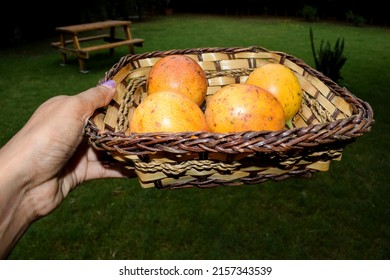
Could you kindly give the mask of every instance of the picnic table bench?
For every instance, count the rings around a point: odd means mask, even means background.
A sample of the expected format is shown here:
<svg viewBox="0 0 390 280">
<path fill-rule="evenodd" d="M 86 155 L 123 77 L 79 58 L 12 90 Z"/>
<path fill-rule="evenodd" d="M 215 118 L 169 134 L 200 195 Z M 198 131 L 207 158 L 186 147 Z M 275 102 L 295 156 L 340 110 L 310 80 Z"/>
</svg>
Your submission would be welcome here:
<svg viewBox="0 0 390 280">
<path fill-rule="evenodd" d="M 80 72 L 84 73 L 88 72 L 86 65 L 85 60 L 90 58 L 90 53 L 98 50 L 109 49 L 111 56 L 114 52 L 114 48 L 128 45 L 130 53 L 134 53 L 134 46 L 142 47 L 145 39 L 137 38 L 133 38 L 131 32 L 131 21 L 113 20 L 103 21 L 83 24 L 57 27 L 56 30 L 59 34 L 59 41 L 50 44 L 59 51 L 61 58 L 61 65 L 65 65 L 67 62 L 67 55 L 70 54 L 76 55 L 79 63 Z M 109 31 L 103 34 L 91 35 L 85 35 L 87 31 L 102 31 Z M 116 27 L 122 27 L 124 34 L 121 38 L 116 36 Z M 95 42 L 86 46 L 81 45 L 82 42 L 89 42 L 87 41 Z"/>
</svg>

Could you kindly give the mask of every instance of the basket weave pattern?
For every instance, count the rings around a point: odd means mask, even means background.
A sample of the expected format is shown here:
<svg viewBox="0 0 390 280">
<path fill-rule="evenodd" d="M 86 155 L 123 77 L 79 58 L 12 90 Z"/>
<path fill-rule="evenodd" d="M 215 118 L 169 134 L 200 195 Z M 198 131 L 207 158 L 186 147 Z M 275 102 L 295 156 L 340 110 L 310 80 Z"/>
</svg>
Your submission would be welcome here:
<svg viewBox="0 0 390 280">
<path fill-rule="evenodd" d="M 268 180 L 279 181 L 292 177 L 310 177 L 314 172 L 327 171 L 332 160 L 340 160 L 344 148 L 358 137 L 370 131 L 374 122 L 372 109 L 369 104 L 361 100 L 301 60 L 282 52 L 277 52 L 254 46 L 246 48 L 207 48 L 160 51 L 124 56 L 107 72 L 100 82 L 112 79 L 117 82 L 117 92 L 112 101 L 107 107 L 96 111 L 85 128 L 90 142 L 96 149 L 106 151 L 114 160 L 123 161 L 128 169 L 134 169 L 142 187 L 155 187 L 163 189 L 190 187 L 212 187 L 226 185 L 258 184 Z M 128 131 L 129 121 L 134 110 L 146 96 L 146 78 L 150 69 L 160 58 L 172 54 L 187 55 L 195 59 L 206 72 L 208 83 L 207 97 L 211 95 L 223 86 L 234 83 L 244 83 L 250 73 L 257 67 L 267 63 L 280 63 L 293 70 L 300 82 L 303 90 L 303 102 L 300 110 L 293 120 L 294 128 L 275 131 L 251 131 L 239 133 L 219 133 L 197 132 L 171 133 L 132 133 Z"/>
</svg>

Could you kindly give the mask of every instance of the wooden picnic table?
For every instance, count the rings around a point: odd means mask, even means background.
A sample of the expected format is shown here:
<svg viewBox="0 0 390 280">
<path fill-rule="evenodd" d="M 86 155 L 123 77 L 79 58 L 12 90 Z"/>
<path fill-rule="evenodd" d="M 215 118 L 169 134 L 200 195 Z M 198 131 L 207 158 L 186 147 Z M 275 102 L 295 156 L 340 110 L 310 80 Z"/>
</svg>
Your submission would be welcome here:
<svg viewBox="0 0 390 280">
<path fill-rule="evenodd" d="M 85 60 L 90 58 L 90 52 L 106 49 L 109 49 L 110 54 L 114 54 L 114 48 L 127 45 L 129 48 L 130 53 L 134 53 L 134 46 L 143 47 L 144 39 L 132 37 L 131 28 L 131 21 L 115 20 L 109 20 L 105 21 L 95 22 L 76 25 L 57 27 L 56 30 L 59 34 L 59 41 L 50 43 L 59 51 L 61 58 L 61 64 L 64 65 L 67 63 L 67 55 L 70 54 L 76 55 L 79 63 L 80 71 L 84 73 L 88 72 L 86 65 Z M 123 32 L 123 36 L 119 37 L 116 33 L 116 28 L 122 28 Z M 103 31 L 102 34 L 93 35 L 87 34 L 96 31 Z M 87 42 L 88 41 L 94 42 L 86 46 L 82 46 L 81 42 Z"/>
</svg>

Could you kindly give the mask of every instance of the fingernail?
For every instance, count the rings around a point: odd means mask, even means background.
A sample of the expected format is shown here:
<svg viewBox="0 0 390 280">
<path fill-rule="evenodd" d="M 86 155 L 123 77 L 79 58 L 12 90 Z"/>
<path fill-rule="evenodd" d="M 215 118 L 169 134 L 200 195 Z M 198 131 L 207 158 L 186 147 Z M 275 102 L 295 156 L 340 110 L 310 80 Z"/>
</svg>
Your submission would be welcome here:
<svg viewBox="0 0 390 280">
<path fill-rule="evenodd" d="M 107 81 L 101 84 L 101 85 L 106 87 L 112 89 L 116 87 L 116 84 L 114 80 L 107 80 Z"/>
</svg>

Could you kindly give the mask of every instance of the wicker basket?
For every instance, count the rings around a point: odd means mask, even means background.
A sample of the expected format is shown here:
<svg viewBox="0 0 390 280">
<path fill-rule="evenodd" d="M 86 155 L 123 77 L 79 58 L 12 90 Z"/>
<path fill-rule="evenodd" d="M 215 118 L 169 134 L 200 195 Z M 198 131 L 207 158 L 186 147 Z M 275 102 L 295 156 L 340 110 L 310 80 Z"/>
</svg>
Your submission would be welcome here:
<svg viewBox="0 0 390 280">
<path fill-rule="evenodd" d="M 321 73 L 313 69 L 302 61 L 286 53 L 273 51 L 254 46 L 246 48 L 204 48 L 161 51 L 124 56 L 107 72 L 100 82 L 112 79 L 118 83 L 117 92 L 111 104 L 101 110 L 96 111 L 85 128 L 90 142 L 96 149 L 105 151 L 115 160 L 122 161 L 128 169 L 134 170 L 142 187 L 156 187 L 161 189 L 191 187 L 208 187 L 258 184 L 268 180 L 279 181 L 292 177 L 310 177 L 314 172 L 327 171 L 332 160 L 339 160 L 346 145 L 351 143 L 357 138 L 370 131 L 374 122 L 372 109 L 369 104 L 352 95 L 347 89 L 341 87 Z M 239 133 L 226 133 L 222 134 L 198 132 L 174 133 L 150 133 L 140 134 L 128 132 L 128 125 L 133 111 L 146 95 L 146 77 L 152 65 L 162 57 L 172 54 L 183 54 L 194 58 L 206 72 L 208 80 L 208 96 L 212 94 L 225 85 L 239 82 L 243 83 L 254 68 L 266 63 L 281 63 L 293 70 L 298 78 L 304 91 L 302 107 L 293 120 L 293 128 L 276 131 L 251 131 Z"/>
</svg>

